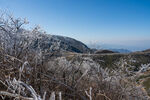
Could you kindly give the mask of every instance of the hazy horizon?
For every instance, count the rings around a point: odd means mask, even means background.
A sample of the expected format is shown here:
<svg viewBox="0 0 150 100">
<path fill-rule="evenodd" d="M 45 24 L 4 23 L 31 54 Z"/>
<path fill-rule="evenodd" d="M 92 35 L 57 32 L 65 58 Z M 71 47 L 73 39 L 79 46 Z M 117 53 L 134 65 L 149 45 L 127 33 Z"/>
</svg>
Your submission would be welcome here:
<svg viewBox="0 0 150 100">
<path fill-rule="evenodd" d="M 12 13 L 16 17 L 27 18 L 30 23 L 30 28 L 38 24 L 44 29 L 47 33 L 55 35 L 61 35 L 69 37 L 74 38 L 86 44 L 92 43 L 99 44 L 103 46 L 104 44 L 108 46 L 110 45 L 110 48 L 122 48 L 132 50 L 134 51 L 147 49 L 150 48 L 150 6 L 150 0 L 43 0 L 45 1 L 39 0 L 0 0 L 0 10 L 7 10 Z"/>
</svg>

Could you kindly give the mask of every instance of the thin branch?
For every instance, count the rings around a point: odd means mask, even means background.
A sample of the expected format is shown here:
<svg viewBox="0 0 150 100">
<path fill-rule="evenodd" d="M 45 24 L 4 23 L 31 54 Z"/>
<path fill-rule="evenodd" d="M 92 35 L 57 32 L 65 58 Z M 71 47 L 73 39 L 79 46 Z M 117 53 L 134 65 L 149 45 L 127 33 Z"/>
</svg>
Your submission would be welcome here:
<svg viewBox="0 0 150 100">
<path fill-rule="evenodd" d="M 35 100 L 33 98 L 25 97 L 21 96 L 18 94 L 11 93 L 3 91 L 0 91 L 0 95 L 2 95 L 10 97 L 19 99 L 24 100 Z"/>
</svg>

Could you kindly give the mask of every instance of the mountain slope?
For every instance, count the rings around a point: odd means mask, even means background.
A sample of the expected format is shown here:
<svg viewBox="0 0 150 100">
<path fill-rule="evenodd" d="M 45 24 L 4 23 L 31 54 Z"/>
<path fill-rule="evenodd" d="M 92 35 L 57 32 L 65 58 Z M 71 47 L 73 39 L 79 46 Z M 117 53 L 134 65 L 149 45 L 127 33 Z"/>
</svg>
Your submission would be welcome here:
<svg viewBox="0 0 150 100">
<path fill-rule="evenodd" d="M 90 52 L 90 49 L 84 44 L 83 43 L 72 38 L 60 36 L 52 35 L 45 34 L 41 34 L 41 37 L 40 38 L 36 38 L 36 42 L 35 40 L 32 44 L 32 46 L 34 49 L 38 49 L 39 46 L 40 48 L 40 49 L 44 50 L 48 50 L 50 52 L 54 52 L 58 51 L 60 52 L 64 51 L 71 52 L 82 53 L 86 53 Z"/>
<path fill-rule="evenodd" d="M 49 52 L 54 52 L 58 51 L 60 52 L 64 51 L 69 52 L 84 53 L 88 53 L 92 51 L 86 46 L 86 45 L 81 42 L 71 38 L 67 37 L 53 35 L 47 34 L 41 33 L 43 32 L 32 30 L 34 31 L 29 31 L 24 29 L 20 29 L 14 32 L 6 32 L 2 30 L 0 30 L 0 42 L 1 44 L 5 44 L 7 48 L 13 48 L 14 45 L 25 45 L 29 48 L 35 50 L 41 50 L 39 49 Z"/>
<path fill-rule="evenodd" d="M 150 53 L 150 49 L 146 49 L 148 50 L 141 51 L 143 52 Z"/>
<path fill-rule="evenodd" d="M 125 53 L 131 53 L 131 51 L 126 49 L 108 49 L 114 51 L 114 52 Z"/>
<path fill-rule="evenodd" d="M 53 35 L 53 36 L 51 37 L 56 38 L 61 41 L 60 44 L 62 46 L 68 47 L 66 48 L 65 49 L 65 50 L 73 52 L 82 53 L 87 53 L 91 51 L 86 45 L 79 41 L 72 38 L 60 36 Z"/>
</svg>

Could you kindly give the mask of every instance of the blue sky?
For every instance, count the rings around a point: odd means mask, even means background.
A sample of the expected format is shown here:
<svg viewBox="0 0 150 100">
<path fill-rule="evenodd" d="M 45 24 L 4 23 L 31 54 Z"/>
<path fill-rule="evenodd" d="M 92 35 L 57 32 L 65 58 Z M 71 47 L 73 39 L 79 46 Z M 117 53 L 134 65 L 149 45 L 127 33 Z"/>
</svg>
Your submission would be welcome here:
<svg viewBox="0 0 150 100">
<path fill-rule="evenodd" d="M 0 9 L 7 10 L 12 13 L 16 17 L 28 18 L 31 27 L 37 25 L 39 25 L 50 34 L 61 35 L 71 37 L 79 40 L 87 44 L 92 43 L 98 43 L 104 45 L 109 45 L 111 49 L 115 45 L 117 45 L 117 48 L 126 48 L 132 50 L 140 50 L 150 48 L 150 0 L 0 0 Z"/>
</svg>

